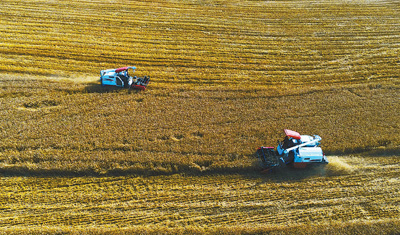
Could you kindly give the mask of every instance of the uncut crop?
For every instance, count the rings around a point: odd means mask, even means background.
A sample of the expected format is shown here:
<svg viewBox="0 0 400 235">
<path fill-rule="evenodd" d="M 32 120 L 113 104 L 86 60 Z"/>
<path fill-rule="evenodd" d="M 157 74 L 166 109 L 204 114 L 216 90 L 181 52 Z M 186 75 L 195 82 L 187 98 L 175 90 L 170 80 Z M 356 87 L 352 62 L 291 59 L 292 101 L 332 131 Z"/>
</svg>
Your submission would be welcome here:
<svg viewBox="0 0 400 235">
<path fill-rule="evenodd" d="M 289 128 L 308 134 L 318 134 L 323 137 L 322 144 L 325 154 L 357 154 L 369 152 L 378 155 L 398 155 L 399 137 L 399 115 L 392 110 L 399 110 L 399 85 L 361 85 L 342 88 L 336 87 L 329 88 L 275 91 L 269 89 L 245 90 L 232 90 L 224 88 L 178 90 L 153 87 L 145 92 L 138 93 L 126 90 L 108 90 L 97 85 L 66 82 L 51 82 L 44 80 L 32 80 L 28 83 L 23 79 L 4 78 L 0 85 L 2 97 L 1 123 L 0 162 L 1 170 L 6 174 L 74 175 L 135 174 L 156 174 L 214 172 L 243 172 L 256 170 L 254 151 L 260 146 L 275 146 L 277 140 L 283 140 L 283 128 Z"/>
</svg>

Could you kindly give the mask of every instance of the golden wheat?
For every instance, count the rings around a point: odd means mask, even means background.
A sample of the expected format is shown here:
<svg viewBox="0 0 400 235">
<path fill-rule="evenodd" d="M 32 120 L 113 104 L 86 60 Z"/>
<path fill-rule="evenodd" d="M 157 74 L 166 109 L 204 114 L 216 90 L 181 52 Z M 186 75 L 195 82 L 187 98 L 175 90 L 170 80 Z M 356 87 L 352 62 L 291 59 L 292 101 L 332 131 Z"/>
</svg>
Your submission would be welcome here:
<svg viewBox="0 0 400 235">
<path fill-rule="evenodd" d="M 218 1 L 77 1 L 3 0 L 0 4 L 0 159 L 0 233 L 32 234 L 43 233 L 220 233 L 355 234 L 396 233 L 400 230 L 399 185 L 399 103 L 399 3 L 395 1 Z M 276 140 L 281 139 L 283 127 L 322 136 L 322 146 L 331 162 L 326 168 L 311 168 L 304 171 L 286 170 L 274 175 L 259 175 L 253 153 L 261 145 L 275 146 Z M 97 76 L 100 70 L 134 64 L 138 69 L 138 75 L 149 75 L 153 78 L 149 89 L 143 93 L 100 87 Z"/>
<path fill-rule="evenodd" d="M 258 174 L 239 175 L 239 174 L 205 176 L 185 176 L 181 175 L 146 177 L 127 176 L 123 177 L 83 177 L 79 178 L 59 177 L 22 177 L 2 178 L 1 209 L 0 227 L 4 228 L 24 231 L 28 228 L 50 231 L 55 228 L 65 232 L 72 228 L 92 230 L 112 231 L 117 228 L 134 232 L 168 231 L 174 233 L 183 230 L 189 231 L 214 232 L 221 231 L 241 233 L 275 231 L 286 232 L 301 231 L 301 227 L 311 226 L 317 231 L 340 229 L 346 226 L 358 225 L 368 233 L 373 233 L 373 225 L 381 224 L 378 228 L 384 228 L 383 233 L 397 229 L 400 210 L 398 203 L 399 197 L 398 187 L 400 182 L 398 177 L 399 171 L 397 158 L 385 158 L 381 160 L 366 157 L 354 158 L 338 157 L 337 161 L 346 161 L 358 164 L 358 171 L 352 174 L 340 174 L 328 177 L 319 174 L 317 169 L 309 171 L 289 171 L 282 175 L 262 176 Z M 385 226 L 393 223 L 395 227 L 390 228 Z"/>
<path fill-rule="evenodd" d="M 376 2 L 336 2 L 324 1 L 307 4 L 303 2 L 262 1 L 244 1 L 238 2 L 222 1 L 203 3 L 160 1 L 121 2 L 122 8 L 117 7 L 119 1 L 105 2 L 71 1 L 67 3 L 52 4 L 33 0 L 22 3 L 6 0 L 1 2 L 1 17 L 0 71 L 56 76 L 97 75 L 100 70 L 130 64 L 136 65 L 140 73 L 154 76 L 153 85 L 168 83 L 200 85 L 213 84 L 269 86 L 273 84 L 306 84 L 365 83 L 372 80 L 385 81 L 398 77 L 398 56 L 399 52 L 398 37 L 398 4 L 394 1 L 388 1 L 383 4 Z"/>
<path fill-rule="evenodd" d="M 3 173 L 33 174 L 101 174 L 205 172 L 247 171 L 254 170 L 254 151 L 260 145 L 275 146 L 276 140 L 282 139 L 284 127 L 298 130 L 304 133 L 317 133 L 323 137 L 323 148 L 326 154 L 351 154 L 369 152 L 377 154 L 393 155 L 398 153 L 399 137 L 393 134 L 393 129 L 398 128 L 398 117 L 393 115 L 393 110 L 399 109 L 397 84 L 373 86 L 369 85 L 326 88 L 313 88 L 296 91 L 291 90 L 272 93 L 270 89 L 252 89 L 233 90 L 226 88 L 202 88 L 179 90 L 172 88 L 153 88 L 143 93 L 131 93 L 126 90 L 107 91 L 96 84 L 53 82 L 42 80 L 10 79 L 2 78 L 2 99 L 4 107 L 0 113 L 5 119 L 1 124 L 3 141 L 0 142 L 0 156 Z"/>
</svg>

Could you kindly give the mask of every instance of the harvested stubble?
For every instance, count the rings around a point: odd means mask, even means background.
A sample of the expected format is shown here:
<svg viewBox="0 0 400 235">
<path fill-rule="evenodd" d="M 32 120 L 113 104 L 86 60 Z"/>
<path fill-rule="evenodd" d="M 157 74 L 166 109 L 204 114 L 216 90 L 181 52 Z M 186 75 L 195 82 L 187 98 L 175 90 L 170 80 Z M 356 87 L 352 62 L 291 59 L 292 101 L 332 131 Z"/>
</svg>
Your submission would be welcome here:
<svg viewBox="0 0 400 235">
<path fill-rule="evenodd" d="M 209 84 L 240 85 L 313 84 L 323 85 L 337 83 L 365 83 L 375 80 L 390 80 L 398 77 L 399 65 L 399 5 L 398 1 L 285 1 L 208 1 L 204 2 L 182 1 L 85 1 L 51 2 L 36 0 L 17 2 L 13 0 L 3 0 L 0 4 L 0 38 L 0 71 L 56 76 L 72 76 L 76 74 L 97 74 L 102 69 L 132 64 L 140 68 L 140 72 L 155 78 L 155 84 L 181 84 L 202 85 Z"/>
<path fill-rule="evenodd" d="M 24 177 L 1 178 L 0 208 L 2 212 L 0 219 L 0 227 L 3 231 L 24 233 L 28 232 L 119 233 L 165 233 L 264 233 L 268 232 L 305 234 L 316 233 L 338 234 L 351 233 L 375 234 L 378 229 L 381 234 L 398 232 L 400 211 L 399 170 L 397 158 L 378 158 L 364 157 L 354 158 L 339 157 L 342 162 L 357 165 L 358 170 L 351 175 L 319 176 L 319 172 L 289 171 L 282 175 L 268 176 L 256 174 L 238 175 L 185 176 L 181 175 L 141 177 L 134 176 L 114 177 Z"/>
</svg>

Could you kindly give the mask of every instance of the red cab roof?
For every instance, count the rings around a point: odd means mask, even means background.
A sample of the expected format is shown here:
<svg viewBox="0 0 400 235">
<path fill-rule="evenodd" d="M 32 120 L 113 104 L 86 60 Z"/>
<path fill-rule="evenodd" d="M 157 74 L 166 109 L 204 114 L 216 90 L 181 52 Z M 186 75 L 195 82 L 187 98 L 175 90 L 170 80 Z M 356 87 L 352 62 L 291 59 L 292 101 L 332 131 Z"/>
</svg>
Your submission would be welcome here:
<svg viewBox="0 0 400 235">
<path fill-rule="evenodd" d="M 301 139 L 301 137 L 299 133 L 288 129 L 284 129 L 286 136 L 296 139 Z"/>
<path fill-rule="evenodd" d="M 126 66 L 128 67 L 124 67 L 116 69 L 115 72 L 118 73 L 128 69 L 131 68 L 134 70 L 137 68 L 132 66 Z"/>
</svg>

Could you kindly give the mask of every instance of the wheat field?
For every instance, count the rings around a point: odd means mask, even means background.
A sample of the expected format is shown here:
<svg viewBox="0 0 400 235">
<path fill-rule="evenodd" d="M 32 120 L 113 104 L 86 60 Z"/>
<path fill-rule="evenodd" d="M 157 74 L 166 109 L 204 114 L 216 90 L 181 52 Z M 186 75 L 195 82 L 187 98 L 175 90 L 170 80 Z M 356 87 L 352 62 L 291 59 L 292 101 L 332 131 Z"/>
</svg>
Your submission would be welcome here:
<svg viewBox="0 0 400 235">
<path fill-rule="evenodd" d="M 314 169 L 309 172 L 290 171 L 280 175 L 266 177 L 255 174 L 242 175 L 238 174 L 198 176 L 186 176 L 180 175 L 143 177 L 139 176 L 109 177 L 24 177 L 2 178 L 1 209 L 0 227 L 6 232 L 61 232 L 84 233 L 120 232 L 125 233 L 137 232 L 142 233 L 252 233 L 343 234 L 357 234 L 363 232 L 373 234 L 379 231 L 393 234 L 398 232 L 400 211 L 399 170 L 397 157 L 379 159 L 356 157 L 330 157 L 332 164 L 326 169 Z"/>
<path fill-rule="evenodd" d="M 20 1 L 2 0 L 0 7 L 0 234 L 87 234 L 173 233 L 266 234 L 398 234 L 400 230 L 400 160 L 400 91 L 400 5 L 398 1 L 383 0 L 285 1 L 162 0 L 152 1 L 124 1 L 116 0 L 80 1 L 34 0 Z M 303 134 L 319 134 L 322 138 L 322 147 L 331 163 L 325 167 L 313 167 L 303 170 L 284 169 L 274 174 L 261 174 L 254 152 L 260 146 L 275 146 L 283 137 L 283 128 L 293 129 Z M 138 76 L 149 75 L 152 81 L 145 92 L 101 87 L 98 78 L 99 70 L 136 65 Z"/>
<path fill-rule="evenodd" d="M 398 79 L 399 32 L 398 19 L 399 5 L 397 1 L 313 1 L 163 1 L 133 1 L 128 3 L 121 1 L 54 1 L 32 0 L 22 2 L 9 0 L 1 2 L 2 10 L 0 34 L 2 38 L 0 47 L 1 63 L 0 72 L 67 77 L 77 75 L 96 76 L 101 69 L 118 67 L 129 64 L 135 65 L 141 73 L 150 75 L 157 84 L 201 84 L 250 86 L 293 85 L 309 84 L 320 85 L 329 85 L 333 83 L 360 83 Z"/>
</svg>

